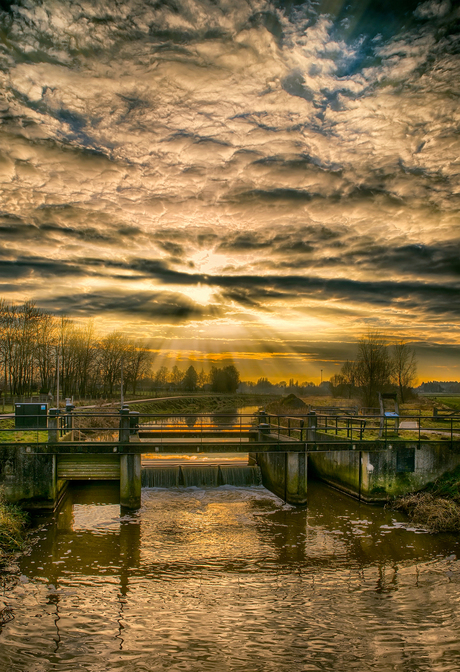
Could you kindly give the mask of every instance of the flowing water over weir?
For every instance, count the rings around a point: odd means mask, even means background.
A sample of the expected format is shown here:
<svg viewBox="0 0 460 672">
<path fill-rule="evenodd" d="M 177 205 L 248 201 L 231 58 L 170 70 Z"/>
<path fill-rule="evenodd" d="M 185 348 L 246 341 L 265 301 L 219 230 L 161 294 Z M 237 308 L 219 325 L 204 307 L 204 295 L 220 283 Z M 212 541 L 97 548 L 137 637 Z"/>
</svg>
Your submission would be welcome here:
<svg viewBox="0 0 460 672">
<path fill-rule="evenodd" d="M 178 466 L 146 468 L 142 470 L 142 487 L 166 488 L 183 486 L 188 487 L 216 487 L 224 485 L 237 486 L 258 486 L 262 484 L 260 468 L 256 466 L 242 466 L 224 465 L 188 466 L 178 465 Z"/>
<path fill-rule="evenodd" d="M 354 501 L 320 483 L 309 483 L 309 508 L 291 508 L 262 487 L 210 487 L 144 488 L 142 509 L 129 515 L 120 510 L 118 484 L 74 483 L 56 514 L 40 520 L 30 552 L 19 561 L 19 574 L 5 581 L 2 597 L 5 617 L 0 636 L 0 672 L 103 672 L 175 671 L 257 672 L 350 671 L 452 672 L 460 668 L 460 585 L 459 538 L 449 535 L 434 536 L 412 528 L 401 515 Z"/>
</svg>

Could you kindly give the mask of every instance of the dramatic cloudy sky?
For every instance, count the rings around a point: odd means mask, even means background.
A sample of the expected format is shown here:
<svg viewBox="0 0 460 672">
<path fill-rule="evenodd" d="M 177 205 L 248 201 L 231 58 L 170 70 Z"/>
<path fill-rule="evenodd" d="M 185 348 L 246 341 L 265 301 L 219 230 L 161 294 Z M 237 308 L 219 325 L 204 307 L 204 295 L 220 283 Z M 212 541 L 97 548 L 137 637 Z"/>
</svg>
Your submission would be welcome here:
<svg viewBox="0 0 460 672">
<path fill-rule="evenodd" d="M 357 338 L 370 329 L 416 344 L 421 379 L 460 379 L 460 266 L 459 247 L 460 140 L 460 8 L 448 0 L 320 0 L 302 3 L 258 0 L 108 0 L 104 1 L 22 0 L 18 4 L 2 3 L 0 42 L 0 295 L 11 300 L 34 299 L 40 307 L 81 320 L 93 317 L 100 330 L 118 328 L 148 339 L 167 361 L 234 358 L 245 377 L 320 379 L 334 374 L 347 357 L 353 358 Z"/>
</svg>

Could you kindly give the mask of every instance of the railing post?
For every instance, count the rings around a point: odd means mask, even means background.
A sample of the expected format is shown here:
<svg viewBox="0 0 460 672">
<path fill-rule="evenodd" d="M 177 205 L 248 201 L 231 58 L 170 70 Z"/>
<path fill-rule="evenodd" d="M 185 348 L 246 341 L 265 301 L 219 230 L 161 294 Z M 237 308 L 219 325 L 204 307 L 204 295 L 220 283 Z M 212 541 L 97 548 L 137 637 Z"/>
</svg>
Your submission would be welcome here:
<svg viewBox="0 0 460 672">
<path fill-rule="evenodd" d="M 138 435 L 139 431 L 139 420 L 140 412 L 136 411 L 129 411 L 129 420 L 130 434 L 131 436 L 136 435 Z"/>
<path fill-rule="evenodd" d="M 60 412 L 58 408 L 53 408 L 49 410 L 48 427 L 48 443 L 57 443 L 59 440 L 59 426 L 58 428 Z"/>
<path fill-rule="evenodd" d="M 264 436 L 270 433 L 270 426 L 268 423 L 264 422 L 260 422 L 258 428 L 258 442 L 263 442 Z"/>
<path fill-rule="evenodd" d="M 316 431 L 317 423 L 316 412 L 312 411 L 308 413 L 307 419 L 308 423 L 307 436 L 307 442 L 316 442 Z"/>
<path fill-rule="evenodd" d="M 64 427 L 65 433 L 71 432 L 70 440 L 73 441 L 74 436 L 73 431 L 74 427 L 73 426 L 73 415 L 72 413 L 75 408 L 75 406 L 71 403 L 70 399 L 66 399 L 65 413 L 64 420 Z"/>
<path fill-rule="evenodd" d="M 119 426 L 119 442 L 124 443 L 128 443 L 130 434 L 130 421 L 129 412 L 130 414 L 129 408 L 122 408 L 119 412 L 120 417 Z"/>
</svg>

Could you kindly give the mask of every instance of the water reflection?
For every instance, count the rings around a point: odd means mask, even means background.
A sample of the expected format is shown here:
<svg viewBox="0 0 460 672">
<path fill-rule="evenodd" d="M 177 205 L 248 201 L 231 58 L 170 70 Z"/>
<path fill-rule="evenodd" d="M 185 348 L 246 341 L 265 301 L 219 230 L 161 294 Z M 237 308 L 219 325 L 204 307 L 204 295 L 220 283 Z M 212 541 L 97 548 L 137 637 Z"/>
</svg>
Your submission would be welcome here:
<svg viewBox="0 0 460 672">
<path fill-rule="evenodd" d="M 309 670 L 454 670 L 459 659 L 458 641 L 460 586 L 457 537 L 433 536 L 410 528 L 402 516 L 356 502 L 314 481 L 310 485 L 308 509 L 294 509 L 261 488 L 185 488 L 144 490 L 142 511 L 134 515 L 120 515 L 118 484 L 82 484 L 70 490 L 61 510 L 55 516 L 41 520 L 36 543 L 20 565 L 21 579 L 7 597 L 16 618 L 4 626 L 0 639 L 0 669 L 15 672 L 94 670 L 237 670 L 243 672 Z"/>
<path fill-rule="evenodd" d="M 231 428 L 236 426 L 240 424 L 240 419 L 245 420 L 242 415 L 238 415 L 238 411 L 235 407 L 235 409 L 229 409 L 224 412 L 217 412 L 212 414 L 210 419 L 212 425 L 223 428 Z"/>
</svg>

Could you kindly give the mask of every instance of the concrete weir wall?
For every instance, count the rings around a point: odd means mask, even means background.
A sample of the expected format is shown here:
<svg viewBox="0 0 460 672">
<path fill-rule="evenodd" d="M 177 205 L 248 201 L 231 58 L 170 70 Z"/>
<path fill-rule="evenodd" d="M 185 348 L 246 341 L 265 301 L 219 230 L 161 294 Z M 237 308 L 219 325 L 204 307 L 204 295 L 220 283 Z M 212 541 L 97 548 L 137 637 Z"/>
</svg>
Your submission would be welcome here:
<svg viewBox="0 0 460 672">
<path fill-rule="evenodd" d="M 8 444 L 0 445 L 0 482 L 7 501 L 18 504 L 29 510 L 53 510 L 59 502 L 70 480 L 120 480 L 120 502 L 123 507 L 135 509 L 140 507 L 141 497 L 141 454 L 63 454 L 58 455 L 52 452 L 37 453 L 34 446 Z"/>
<path fill-rule="evenodd" d="M 333 451 L 309 453 L 309 466 L 312 473 L 338 489 L 367 502 L 383 502 L 395 497 L 420 490 L 443 474 L 452 470 L 460 464 L 460 449 L 458 445 L 453 447 L 445 442 L 431 442 L 407 444 L 398 447 L 396 443 L 384 451 L 380 450 Z"/>
<path fill-rule="evenodd" d="M 37 509 L 48 509 L 53 510 L 67 484 L 65 480 L 57 479 L 56 456 L 51 454 L 30 455 L 32 448 L 27 446 L 1 445 L 0 450 L 0 481 L 7 501 L 19 504 L 30 510 Z"/>
<path fill-rule="evenodd" d="M 307 503 L 307 457 L 305 453 L 272 452 L 274 453 L 256 453 L 256 462 L 260 466 L 262 477 L 262 482 L 265 487 L 288 503 L 298 505 L 303 505 Z"/>
</svg>

